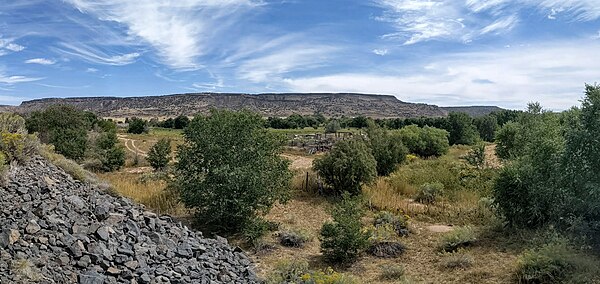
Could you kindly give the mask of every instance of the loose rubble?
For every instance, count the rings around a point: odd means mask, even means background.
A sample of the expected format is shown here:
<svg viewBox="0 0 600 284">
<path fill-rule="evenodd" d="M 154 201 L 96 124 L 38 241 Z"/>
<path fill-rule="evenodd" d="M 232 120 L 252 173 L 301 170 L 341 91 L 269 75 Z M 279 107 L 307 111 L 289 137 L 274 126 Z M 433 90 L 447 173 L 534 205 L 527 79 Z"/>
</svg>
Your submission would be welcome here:
<svg viewBox="0 0 600 284">
<path fill-rule="evenodd" d="M 72 179 L 69 175 L 40 157 L 35 157 L 26 166 L 13 166 L 8 173 L 7 183 L 0 188 L 0 283 L 77 283 L 88 284 L 121 283 L 258 283 L 251 261 L 240 249 L 229 246 L 225 238 L 213 239 L 203 238 L 201 233 L 193 231 L 165 216 L 158 216 L 125 198 L 114 197 L 94 187 Z"/>
</svg>

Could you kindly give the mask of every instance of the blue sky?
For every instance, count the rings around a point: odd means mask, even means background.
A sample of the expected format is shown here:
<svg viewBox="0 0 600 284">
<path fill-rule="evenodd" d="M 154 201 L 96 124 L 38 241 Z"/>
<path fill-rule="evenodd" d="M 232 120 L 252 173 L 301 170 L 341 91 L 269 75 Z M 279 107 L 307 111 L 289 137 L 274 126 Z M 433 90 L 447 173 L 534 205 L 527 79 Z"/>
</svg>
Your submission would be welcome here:
<svg viewBox="0 0 600 284">
<path fill-rule="evenodd" d="M 539 101 L 549 109 L 564 109 L 578 104 L 585 83 L 600 82 L 600 6 L 598 0 L 251 0 L 18 0 L 0 4 L 0 104 L 18 105 L 21 101 L 45 97 L 106 96 L 138 96 L 193 92 L 357 92 L 396 95 L 400 100 L 445 105 L 497 105 L 510 108 L 523 108 L 528 101 Z"/>
</svg>

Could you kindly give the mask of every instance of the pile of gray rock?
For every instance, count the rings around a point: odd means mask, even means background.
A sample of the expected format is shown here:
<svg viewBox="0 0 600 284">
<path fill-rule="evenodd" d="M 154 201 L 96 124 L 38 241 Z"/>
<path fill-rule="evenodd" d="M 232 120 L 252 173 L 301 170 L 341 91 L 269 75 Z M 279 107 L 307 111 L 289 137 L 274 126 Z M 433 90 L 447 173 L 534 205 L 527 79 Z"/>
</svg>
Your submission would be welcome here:
<svg viewBox="0 0 600 284">
<path fill-rule="evenodd" d="M 160 217 L 125 198 L 114 197 L 94 187 L 74 180 L 66 173 L 40 157 L 35 157 L 24 166 L 13 166 L 9 171 L 6 183 L 0 187 L 0 283 L 87 283 L 91 284 L 116 283 L 258 283 L 251 261 L 240 249 L 229 246 L 224 238 L 213 239 L 205 238 L 198 232 L 193 231 L 166 216 Z"/>
</svg>

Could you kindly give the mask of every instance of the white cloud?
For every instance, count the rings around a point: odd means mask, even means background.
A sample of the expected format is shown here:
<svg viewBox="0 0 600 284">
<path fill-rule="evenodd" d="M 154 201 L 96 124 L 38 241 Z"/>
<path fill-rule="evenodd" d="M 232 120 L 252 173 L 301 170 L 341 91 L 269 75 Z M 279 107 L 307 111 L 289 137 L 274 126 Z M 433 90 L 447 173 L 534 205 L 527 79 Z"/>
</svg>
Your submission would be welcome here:
<svg viewBox="0 0 600 284">
<path fill-rule="evenodd" d="M 563 13 L 569 16 L 571 21 L 590 21 L 600 18 L 600 6 L 597 0 L 468 0 L 464 1 L 454 0 L 370 0 L 385 10 L 384 14 L 378 20 L 390 23 L 396 31 L 383 36 L 383 38 L 401 40 L 406 45 L 414 44 L 425 41 L 437 40 L 469 42 L 481 35 L 492 33 L 496 34 L 506 32 L 515 28 L 519 21 L 519 14 L 526 9 L 535 9 L 546 15 L 550 19 L 556 19 L 557 15 Z"/>
<path fill-rule="evenodd" d="M 206 54 L 216 36 L 221 33 L 223 29 L 239 19 L 243 12 L 262 3 L 254 0 L 163 0 L 159 1 L 151 0 L 64 0 L 70 3 L 82 12 L 91 14 L 102 20 L 118 22 L 126 27 L 129 36 L 140 39 L 154 47 L 166 63 L 174 68 L 185 69 L 192 69 L 200 67 L 196 59 L 200 56 Z"/>
<path fill-rule="evenodd" d="M 4 39 L 0 37 L 0 56 L 5 55 L 12 52 L 17 52 L 21 51 L 26 48 L 25 47 L 18 44 L 14 43 L 14 39 Z"/>
<path fill-rule="evenodd" d="M 8 76 L 4 74 L 0 73 L 0 83 L 2 83 L 10 85 L 18 83 L 30 82 L 37 81 L 42 79 L 44 78 L 35 78 L 18 75 Z"/>
<path fill-rule="evenodd" d="M 512 30 L 518 23 L 518 18 L 516 15 L 512 15 L 498 20 L 491 24 L 485 27 L 481 30 L 481 34 L 496 33 L 500 33 Z"/>
<path fill-rule="evenodd" d="M 95 73 L 99 71 L 98 69 L 94 68 L 90 68 L 92 67 L 86 69 L 87 74 L 88 73 Z"/>
<path fill-rule="evenodd" d="M 374 49 L 372 52 L 377 55 L 384 56 L 388 54 L 388 49 Z"/>
<path fill-rule="evenodd" d="M 530 101 L 540 101 L 547 107 L 554 109 L 565 109 L 573 105 L 577 105 L 582 93 L 584 83 L 595 83 L 600 77 L 600 70 L 596 66 L 600 59 L 600 42 L 587 42 L 542 43 L 538 45 L 514 47 L 509 49 L 501 48 L 484 52 L 476 52 L 445 55 L 425 64 L 421 72 L 415 73 L 416 66 L 407 66 L 408 69 L 398 69 L 396 73 L 338 73 L 321 76 L 297 77 L 289 77 L 284 80 L 290 91 L 305 92 L 359 92 L 397 95 L 400 99 L 411 102 L 425 102 L 448 105 L 494 104 L 514 108 L 522 108 Z"/>
<path fill-rule="evenodd" d="M 237 69 L 238 77 L 253 82 L 258 83 L 275 81 L 288 73 L 298 71 L 303 71 L 315 69 L 323 66 L 327 64 L 328 58 L 331 53 L 337 49 L 333 47 L 313 45 L 294 45 L 284 48 L 271 51 L 263 55 L 258 55 L 249 59 L 242 61 Z"/>
<path fill-rule="evenodd" d="M 32 59 L 26 60 L 25 63 L 30 64 L 51 65 L 52 65 L 56 63 L 56 61 L 51 59 L 41 58 L 34 58 Z"/>
<path fill-rule="evenodd" d="M 109 54 L 97 48 L 86 45 L 79 43 L 62 43 L 61 46 L 65 48 L 57 48 L 56 50 L 64 54 L 66 54 L 79 57 L 89 62 L 99 64 L 119 66 L 130 64 L 134 62 L 141 54 L 137 52 L 121 54 Z"/>
</svg>

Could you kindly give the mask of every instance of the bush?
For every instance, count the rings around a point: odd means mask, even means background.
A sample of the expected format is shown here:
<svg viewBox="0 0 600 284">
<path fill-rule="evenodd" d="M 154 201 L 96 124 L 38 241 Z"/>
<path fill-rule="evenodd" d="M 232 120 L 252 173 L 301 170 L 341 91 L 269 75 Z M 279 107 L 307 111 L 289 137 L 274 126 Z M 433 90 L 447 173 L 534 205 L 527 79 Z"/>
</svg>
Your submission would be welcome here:
<svg viewBox="0 0 600 284">
<path fill-rule="evenodd" d="M 306 231 L 298 230 L 287 230 L 285 231 L 279 232 L 278 236 L 280 244 L 287 247 L 303 247 L 305 243 L 309 241 L 310 240 L 310 236 L 309 235 Z"/>
<path fill-rule="evenodd" d="M 94 122 L 92 121 L 95 115 L 81 111 L 71 106 L 63 105 L 53 105 L 42 111 L 33 112 L 26 122 L 27 130 L 31 133 L 37 133 L 42 143 L 53 144 L 56 152 L 74 160 L 81 160 L 84 156 L 88 145 L 87 132 L 92 129 Z"/>
<path fill-rule="evenodd" d="M 164 170 L 167 166 L 170 160 L 171 150 L 171 140 L 166 138 L 162 138 L 155 144 L 151 147 L 147 155 L 147 159 L 150 164 L 156 171 L 160 170 Z"/>
<path fill-rule="evenodd" d="M 363 250 L 368 246 L 369 235 L 362 230 L 361 218 L 363 214 L 362 207 L 357 198 L 351 198 L 346 192 L 341 200 L 335 207 L 332 213 L 334 221 L 325 223 L 321 229 L 321 251 L 327 261 L 334 263 L 351 263 L 355 261 Z"/>
<path fill-rule="evenodd" d="M 437 200 L 443 193 L 444 189 L 444 184 L 437 182 L 433 183 L 428 183 L 421 185 L 418 192 L 414 199 L 419 203 L 428 204 L 434 204 Z"/>
<path fill-rule="evenodd" d="M 352 277 L 336 272 L 331 268 L 329 268 L 324 271 L 317 271 L 309 273 L 302 275 L 300 283 L 305 284 L 358 284 L 358 282 Z"/>
<path fill-rule="evenodd" d="M 3 167 L 4 165 L 13 161 L 24 162 L 37 152 L 39 147 L 39 142 L 36 136 L 27 134 L 27 131 L 25 125 L 25 120 L 21 117 L 15 114 L 7 113 L 0 113 L 0 155 L 2 155 L 2 162 L 0 163 L 0 167 Z"/>
<path fill-rule="evenodd" d="M 252 244 L 256 244 L 256 242 L 269 232 L 273 230 L 273 224 L 261 218 L 257 217 L 254 219 L 246 222 L 246 223 L 242 229 L 242 235 L 247 243 Z"/>
<path fill-rule="evenodd" d="M 374 180 L 377 174 L 376 169 L 377 162 L 364 142 L 360 140 L 353 139 L 337 142 L 331 151 L 327 153 L 313 162 L 313 168 L 325 181 L 329 185 L 337 192 L 342 192 L 346 191 L 356 195 L 360 193 L 363 184 L 368 183 Z"/>
<path fill-rule="evenodd" d="M 185 144 L 179 147 L 174 172 L 175 178 L 171 186 L 179 192 L 185 205 L 195 209 L 197 222 L 205 228 L 224 233 L 235 233 L 260 214 L 266 213 L 276 201 L 285 201 L 289 196 L 289 186 L 291 174 L 288 168 L 289 162 L 279 155 L 284 140 L 279 136 L 265 129 L 260 115 L 246 111 L 237 112 L 222 110 L 212 110 L 210 116 L 196 116 L 184 131 Z"/>
<path fill-rule="evenodd" d="M 148 133 L 148 130 L 147 121 L 140 118 L 135 118 L 135 117 L 129 120 L 129 124 L 127 132 L 129 133 L 136 134 Z"/>
<path fill-rule="evenodd" d="M 427 126 L 421 128 L 416 125 L 410 125 L 403 128 L 398 131 L 399 138 L 408 149 L 409 152 L 423 157 L 440 156 L 448 152 L 449 147 L 448 136 L 448 131 Z"/>
<path fill-rule="evenodd" d="M 405 217 L 398 216 L 390 212 L 386 211 L 379 211 L 375 216 L 373 226 L 378 227 L 388 225 L 392 226 L 395 233 L 399 236 L 404 236 L 408 235 L 409 231 L 407 225 L 407 221 Z"/>
<path fill-rule="evenodd" d="M 488 142 L 493 142 L 495 137 L 495 133 L 498 128 L 498 122 L 496 116 L 490 114 L 482 117 L 474 118 L 474 122 L 482 140 Z"/>
<path fill-rule="evenodd" d="M 441 262 L 441 267 L 447 269 L 464 269 L 468 268 L 472 266 L 474 262 L 474 260 L 472 256 L 461 249 L 457 251 L 452 253 L 444 253 L 444 256 Z"/>
<path fill-rule="evenodd" d="M 112 122 L 101 120 L 99 120 L 96 128 L 88 134 L 88 148 L 85 155 L 86 159 L 84 163 L 86 169 L 105 172 L 109 172 L 117 170 L 125 165 L 125 149 L 118 143 L 118 139 L 116 133 L 116 125 Z"/>
<path fill-rule="evenodd" d="M 484 167 L 485 165 L 485 144 L 483 143 L 479 143 L 474 146 L 469 151 L 465 156 L 461 157 L 462 158 L 470 165 L 476 167 L 480 169 Z"/>
<path fill-rule="evenodd" d="M 598 283 L 600 266 L 598 261 L 579 253 L 568 246 L 565 241 L 555 241 L 539 248 L 526 251 L 519 258 L 517 266 L 516 279 L 518 283 Z"/>
<path fill-rule="evenodd" d="M 377 257 L 384 258 L 396 258 L 402 255 L 407 248 L 401 243 L 396 241 L 378 241 L 371 244 L 368 250 L 369 254 Z"/>
<path fill-rule="evenodd" d="M 296 260 L 285 260 L 277 263 L 274 270 L 270 274 L 266 279 L 265 283 L 270 284 L 295 283 L 303 283 L 302 276 L 309 273 L 309 266 L 308 262 L 304 261 Z"/>
<path fill-rule="evenodd" d="M 454 252 L 461 248 L 463 248 L 471 245 L 477 241 L 477 235 L 472 227 L 467 226 L 465 227 L 459 227 L 447 233 L 443 236 L 442 241 L 439 247 L 440 251 L 445 252 Z"/>
<path fill-rule="evenodd" d="M 310 271 L 308 262 L 304 261 L 290 260 L 287 260 L 277 263 L 275 269 L 267 278 L 265 282 L 267 284 L 284 284 L 288 283 L 303 284 L 356 284 L 358 282 L 352 278 L 340 273 L 334 271 L 333 269 L 329 268 L 324 271 Z"/>
<path fill-rule="evenodd" d="M 403 145 L 402 141 L 398 135 L 391 135 L 388 131 L 377 126 L 371 123 L 368 129 L 367 128 L 368 143 L 370 147 L 377 164 L 376 167 L 378 176 L 387 176 L 396 169 L 397 165 L 403 163 L 409 150 Z"/>
<path fill-rule="evenodd" d="M 389 281 L 396 280 L 402 280 L 404 277 L 405 272 L 403 267 L 404 266 L 391 264 L 392 265 L 385 265 L 380 267 L 382 272 L 380 278 L 383 280 Z"/>
</svg>

